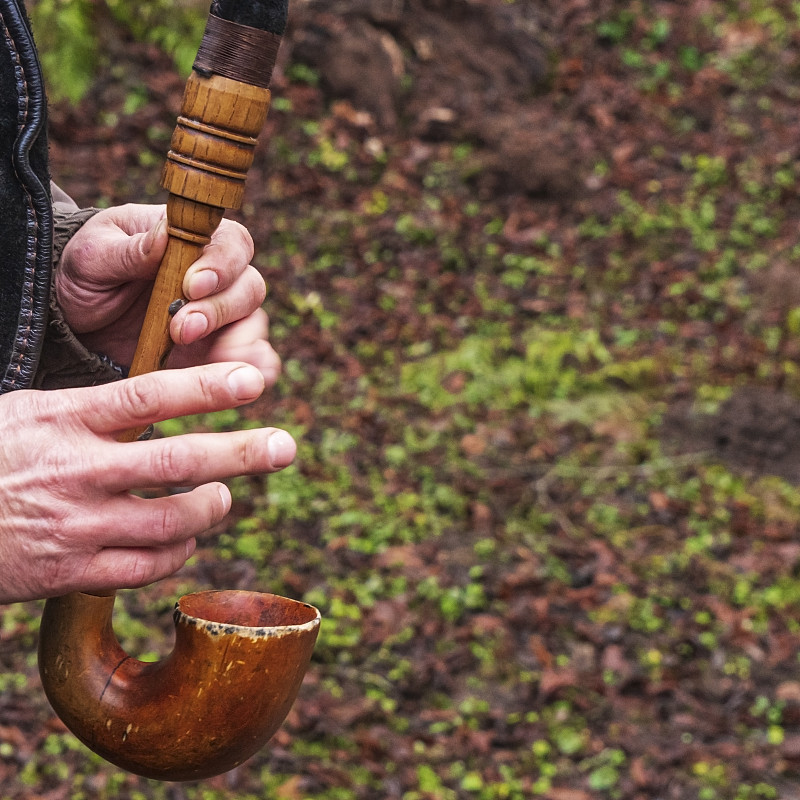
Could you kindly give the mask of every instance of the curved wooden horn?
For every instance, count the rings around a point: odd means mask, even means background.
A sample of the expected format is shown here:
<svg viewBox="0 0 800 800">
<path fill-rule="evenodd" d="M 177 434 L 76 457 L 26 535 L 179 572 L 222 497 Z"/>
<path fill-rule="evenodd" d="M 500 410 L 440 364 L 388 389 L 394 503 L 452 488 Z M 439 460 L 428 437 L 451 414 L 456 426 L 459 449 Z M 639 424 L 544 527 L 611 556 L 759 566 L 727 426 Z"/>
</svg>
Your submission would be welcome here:
<svg viewBox="0 0 800 800">
<path fill-rule="evenodd" d="M 210 592 L 184 596 L 175 607 L 176 642 L 173 654 L 156 664 L 144 663 L 126 655 L 115 638 L 111 622 L 114 595 L 75 593 L 46 601 L 40 632 L 39 664 L 43 687 L 56 713 L 82 742 L 112 763 L 147 777 L 169 780 L 196 779 L 218 774 L 238 765 L 264 745 L 284 719 L 295 698 L 310 659 L 319 628 L 319 611 L 306 604 L 258 592 Z M 185 299 L 182 290 L 184 277 L 221 221 L 226 209 L 239 208 L 258 135 L 266 120 L 270 99 L 269 88 L 201 69 L 197 66 L 188 81 L 161 184 L 170 192 L 167 204 L 169 243 L 155 283 L 130 373 L 135 376 L 162 368 L 170 349 L 169 320 Z M 228 42 L 205 53 L 205 60 L 219 52 L 223 61 L 236 52 Z M 239 29 L 213 17 L 216 29 L 222 26 L 224 36 L 238 35 Z M 142 432 L 136 429 L 120 436 L 121 441 L 134 441 Z M 246 37 L 259 45 L 264 37 L 248 32 Z M 274 33 L 269 46 L 276 48 Z"/>
<path fill-rule="evenodd" d="M 215 591 L 187 595 L 178 602 L 175 612 L 176 641 L 172 654 L 157 663 L 144 663 L 128 656 L 115 638 L 111 621 L 114 597 L 75 593 L 46 604 L 40 632 L 40 674 L 49 701 L 68 728 L 93 751 L 120 767 L 146 777 L 172 781 L 201 779 L 230 770 L 258 751 L 279 728 L 295 699 L 313 651 L 319 625 L 319 611 L 308 605 L 273 595 L 253 592 Z"/>
</svg>

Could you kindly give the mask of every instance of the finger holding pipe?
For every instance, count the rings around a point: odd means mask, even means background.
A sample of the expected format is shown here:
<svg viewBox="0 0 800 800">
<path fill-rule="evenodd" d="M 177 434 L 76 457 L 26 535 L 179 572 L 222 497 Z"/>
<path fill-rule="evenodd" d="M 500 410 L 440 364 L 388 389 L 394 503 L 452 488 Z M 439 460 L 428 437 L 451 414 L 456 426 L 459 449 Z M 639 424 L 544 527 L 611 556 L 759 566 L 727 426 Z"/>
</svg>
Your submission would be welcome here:
<svg viewBox="0 0 800 800">
<path fill-rule="evenodd" d="M 186 272 L 183 287 L 184 295 L 190 300 L 201 299 L 224 289 L 233 284 L 252 261 L 254 254 L 254 243 L 248 230 L 238 222 L 224 219 L 197 261 Z"/>
<path fill-rule="evenodd" d="M 269 319 L 265 311 L 260 308 L 250 315 L 224 326 L 211 337 L 205 337 L 189 345 L 183 345 L 174 349 L 170 359 L 170 367 L 185 367 L 199 364 L 236 361 L 251 364 L 263 374 L 267 389 L 273 386 L 279 377 L 281 370 L 281 358 L 272 346 L 268 338 Z"/>
<path fill-rule="evenodd" d="M 82 559 L 68 559 L 63 562 L 63 567 L 70 570 L 69 579 L 59 582 L 62 593 L 65 585 L 71 584 L 73 592 L 92 593 L 104 593 L 124 589 L 136 589 L 169 576 L 182 567 L 195 550 L 196 542 L 194 537 L 159 547 L 104 547 L 87 554 Z"/>
<path fill-rule="evenodd" d="M 255 268 L 249 266 L 232 285 L 228 286 L 205 298 L 193 301 L 185 306 L 176 314 L 171 323 L 172 340 L 183 345 L 189 345 L 210 333 L 253 313 L 261 307 L 266 295 L 266 286 L 264 280 Z"/>
<path fill-rule="evenodd" d="M 85 555 L 107 548 L 121 548 L 142 549 L 166 547 L 185 542 L 207 531 L 224 518 L 230 508 L 230 493 L 224 485 L 219 483 L 207 483 L 191 490 L 163 497 L 142 497 L 125 493 L 108 499 L 88 521 L 82 535 Z M 84 590 L 92 587 L 88 583 L 76 583 L 73 588 Z"/>
</svg>

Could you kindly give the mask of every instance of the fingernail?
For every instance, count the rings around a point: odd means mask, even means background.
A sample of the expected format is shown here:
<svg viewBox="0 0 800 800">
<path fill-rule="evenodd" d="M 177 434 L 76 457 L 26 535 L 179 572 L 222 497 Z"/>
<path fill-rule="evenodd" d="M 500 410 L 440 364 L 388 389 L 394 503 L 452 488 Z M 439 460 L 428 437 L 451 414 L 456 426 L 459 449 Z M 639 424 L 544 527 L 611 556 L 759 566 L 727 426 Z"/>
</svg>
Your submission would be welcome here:
<svg viewBox="0 0 800 800">
<path fill-rule="evenodd" d="M 220 484 L 218 488 L 223 504 L 223 515 L 228 513 L 230 509 L 231 505 L 231 497 L 230 490 L 224 484 Z"/>
<path fill-rule="evenodd" d="M 268 441 L 268 450 L 272 466 L 276 468 L 282 468 L 291 464 L 294 459 L 296 452 L 296 445 L 292 437 L 285 431 L 278 430 L 272 433 Z"/>
<path fill-rule="evenodd" d="M 142 241 L 141 248 L 144 255 L 149 255 L 157 238 L 166 230 L 167 223 L 166 219 L 161 219 L 157 225 L 150 230 Z"/>
<path fill-rule="evenodd" d="M 219 278 L 215 271 L 208 269 L 202 269 L 190 277 L 188 289 L 189 298 L 198 299 L 212 294 L 217 288 L 219 284 Z"/>
<path fill-rule="evenodd" d="M 182 343 L 189 344 L 195 341 L 205 334 L 208 327 L 208 321 L 204 314 L 197 312 L 192 312 L 187 315 L 181 327 L 181 331 L 180 335 Z"/>
<path fill-rule="evenodd" d="M 185 544 L 186 546 L 186 557 L 187 561 L 194 553 L 196 548 L 196 538 L 192 538 L 187 540 Z"/>
<path fill-rule="evenodd" d="M 259 396 L 265 388 L 264 378 L 258 370 L 251 366 L 241 367 L 236 369 L 228 375 L 228 383 L 231 390 L 235 397 L 239 400 L 252 400 Z"/>
</svg>

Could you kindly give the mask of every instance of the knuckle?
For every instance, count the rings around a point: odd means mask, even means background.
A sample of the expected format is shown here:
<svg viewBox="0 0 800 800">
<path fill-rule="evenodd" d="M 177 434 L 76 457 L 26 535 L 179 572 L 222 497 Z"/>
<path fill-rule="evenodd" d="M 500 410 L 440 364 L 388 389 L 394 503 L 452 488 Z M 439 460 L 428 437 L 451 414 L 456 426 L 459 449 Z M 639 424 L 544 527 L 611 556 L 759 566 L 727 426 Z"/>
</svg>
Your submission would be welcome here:
<svg viewBox="0 0 800 800">
<path fill-rule="evenodd" d="M 75 590 L 91 588 L 97 584 L 99 576 L 94 567 L 99 546 L 91 543 L 100 540 L 106 527 L 103 515 L 86 514 L 75 508 L 68 508 L 63 504 L 56 504 L 48 521 L 49 534 L 47 540 L 39 550 L 37 561 L 44 596 L 52 596 Z"/>
<path fill-rule="evenodd" d="M 159 510 L 155 519 L 152 532 L 153 546 L 159 547 L 175 543 L 183 538 L 184 524 L 183 516 L 174 503 L 166 502 Z"/>
<path fill-rule="evenodd" d="M 109 450 L 106 444 L 95 439 L 81 440 L 76 438 L 69 445 L 52 447 L 39 455 L 39 462 L 46 470 L 44 477 L 46 489 L 55 496 L 61 498 L 71 506 L 89 501 L 103 485 L 103 480 L 113 466 L 113 459 L 109 457 Z"/>
<path fill-rule="evenodd" d="M 219 373 L 213 371 L 209 368 L 205 368 L 200 372 L 198 380 L 198 387 L 199 393 L 208 408 L 218 410 L 228 401 L 229 395 L 229 391 L 226 384 L 222 385 L 219 379 Z"/>
<path fill-rule="evenodd" d="M 126 572 L 125 583 L 127 583 L 129 588 L 136 588 L 145 585 L 153 580 L 154 574 L 152 559 L 149 554 L 142 552 L 134 552 L 131 557 Z"/>
<path fill-rule="evenodd" d="M 161 482 L 171 485 L 180 485 L 191 482 L 195 473 L 196 453 L 183 437 L 176 437 L 164 441 L 156 450 L 153 456 L 153 476 Z"/>
<path fill-rule="evenodd" d="M 247 318 L 248 330 L 255 339 L 267 340 L 269 333 L 269 317 L 261 305 L 253 310 Z"/>
<path fill-rule="evenodd" d="M 88 563 L 83 561 L 83 553 L 63 548 L 53 548 L 37 560 L 40 584 L 43 596 L 48 597 L 62 594 L 73 589 L 85 586 L 93 576 L 90 571 Z"/>
<path fill-rule="evenodd" d="M 212 301 L 207 304 L 203 311 L 208 321 L 209 329 L 215 331 L 227 324 L 227 305 L 222 294 L 214 297 Z"/>
<path fill-rule="evenodd" d="M 115 400 L 122 414 L 136 422 L 154 422 L 162 406 L 162 393 L 158 381 L 151 376 L 143 376 L 120 381 L 112 385 L 115 389 Z"/>
<path fill-rule="evenodd" d="M 269 381 L 273 383 L 277 380 L 280 375 L 282 368 L 282 362 L 280 357 L 267 341 L 263 340 L 257 340 L 251 344 L 251 357 L 252 363 L 259 365 Z"/>
<path fill-rule="evenodd" d="M 264 309 L 262 303 L 262 306 L 256 313 L 260 314 L 260 319 L 263 326 L 265 339 L 269 335 L 270 317 L 266 310 Z M 265 299 L 266 297 L 266 283 L 264 283 Z"/>
<path fill-rule="evenodd" d="M 241 270 L 243 266 L 248 264 L 253 257 L 255 251 L 253 239 L 246 227 L 240 223 L 233 220 L 224 219 L 217 230 L 213 235 L 209 252 L 215 252 L 215 258 L 219 258 L 226 267 Z"/>
<path fill-rule="evenodd" d="M 269 465 L 269 458 L 266 444 L 266 440 L 261 437 L 253 435 L 243 436 L 239 442 L 237 455 L 239 460 L 241 470 L 243 474 L 248 474 L 264 471 Z"/>
<path fill-rule="evenodd" d="M 39 559 L 39 569 L 40 577 L 39 581 L 43 596 L 48 597 L 58 593 L 63 590 L 64 584 L 63 576 L 70 566 L 67 559 L 58 557 L 55 553 Z"/>
<path fill-rule="evenodd" d="M 65 559 L 49 558 L 40 562 L 40 594 L 45 597 L 50 597 L 65 593 L 72 588 L 72 582 L 76 577 L 79 581 L 84 571 L 74 569 L 74 565 Z"/>
<path fill-rule="evenodd" d="M 246 256 L 245 262 L 249 262 L 252 258 L 254 254 L 254 243 L 252 237 L 246 227 L 240 223 L 233 221 L 232 228 L 232 232 L 235 236 L 237 242 Z"/>
<path fill-rule="evenodd" d="M 258 271 L 253 267 L 249 267 L 247 273 L 250 285 L 249 287 L 250 297 L 253 305 L 260 307 L 266 298 L 266 284 L 264 279 Z"/>
</svg>

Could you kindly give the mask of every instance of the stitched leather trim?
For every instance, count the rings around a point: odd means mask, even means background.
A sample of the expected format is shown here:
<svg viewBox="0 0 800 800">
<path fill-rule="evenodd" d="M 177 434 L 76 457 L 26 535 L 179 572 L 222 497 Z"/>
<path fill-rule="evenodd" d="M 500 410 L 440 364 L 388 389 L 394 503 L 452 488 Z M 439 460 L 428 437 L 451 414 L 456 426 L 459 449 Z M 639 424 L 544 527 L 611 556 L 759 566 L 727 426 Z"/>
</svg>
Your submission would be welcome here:
<svg viewBox="0 0 800 800">
<path fill-rule="evenodd" d="M 14 347 L 0 387 L 0 392 L 30 387 L 38 363 L 46 324 L 51 274 L 53 217 L 49 193 L 49 178 L 46 174 L 46 143 L 46 99 L 41 72 L 33 41 L 24 12 L 16 0 L 0 0 L 0 33 L 14 63 L 15 83 L 19 100 L 18 131 L 13 154 L 14 168 L 25 195 L 27 240 L 24 265 L 10 267 L 24 269 L 23 289 Z M 38 148 L 40 164 L 34 168 L 32 161 L 34 148 Z"/>
</svg>

